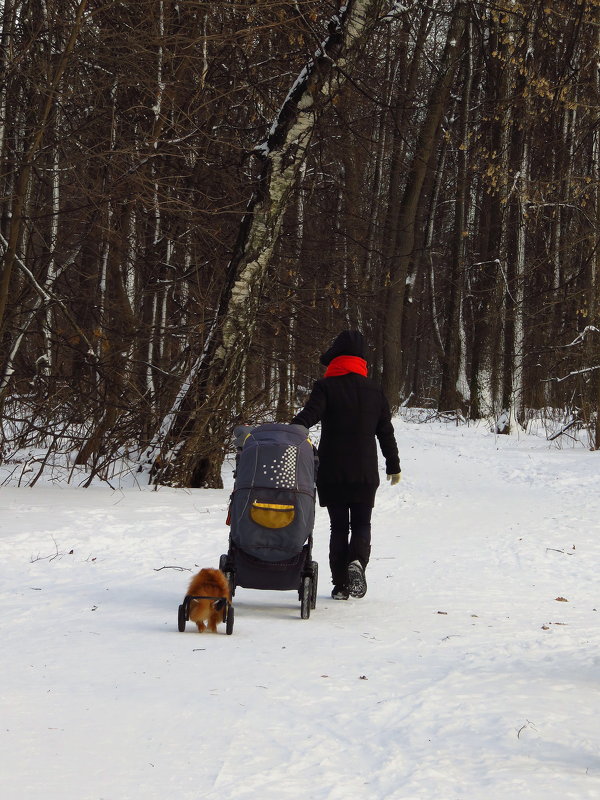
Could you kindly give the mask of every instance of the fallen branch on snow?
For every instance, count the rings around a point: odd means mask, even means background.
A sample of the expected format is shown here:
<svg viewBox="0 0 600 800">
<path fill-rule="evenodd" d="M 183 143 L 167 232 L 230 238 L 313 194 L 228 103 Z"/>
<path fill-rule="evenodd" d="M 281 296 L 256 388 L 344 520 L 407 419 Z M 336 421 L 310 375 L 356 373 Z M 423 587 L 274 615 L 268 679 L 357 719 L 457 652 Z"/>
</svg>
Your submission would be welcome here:
<svg viewBox="0 0 600 800">
<path fill-rule="evenodd" d="M 166 569 L 171 569 L 181 571 L 193 571 L 189 568 L 186 568 L 178 566 L 170 566 L 166 565 L 159 568 L 154 568 L 154 571 L 160 571 Z"/>
</svg>

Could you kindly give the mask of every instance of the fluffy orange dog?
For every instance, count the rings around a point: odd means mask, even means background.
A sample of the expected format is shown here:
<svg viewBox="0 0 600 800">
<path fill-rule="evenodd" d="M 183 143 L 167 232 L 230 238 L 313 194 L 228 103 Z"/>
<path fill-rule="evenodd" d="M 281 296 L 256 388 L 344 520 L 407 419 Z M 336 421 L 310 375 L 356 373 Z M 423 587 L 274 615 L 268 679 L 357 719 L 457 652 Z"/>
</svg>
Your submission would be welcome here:
<svg viewBox="0 0 600 800">
<path fill-rule="evenodd" d="M 221 598 L 231 599 L 229 584 L 223 572 L 218 569 L 204 568 L 192 578 L 186 593 L 190 596 L 199 596 Z M 207 628 L 216 634 L 217 624 L 224 621 L 225 607 L 214 608 L 214 601 L 208 599 L 190 600 L 189 611 L 189 619 L 196 623 L 200 633 Z"/>
</svg>

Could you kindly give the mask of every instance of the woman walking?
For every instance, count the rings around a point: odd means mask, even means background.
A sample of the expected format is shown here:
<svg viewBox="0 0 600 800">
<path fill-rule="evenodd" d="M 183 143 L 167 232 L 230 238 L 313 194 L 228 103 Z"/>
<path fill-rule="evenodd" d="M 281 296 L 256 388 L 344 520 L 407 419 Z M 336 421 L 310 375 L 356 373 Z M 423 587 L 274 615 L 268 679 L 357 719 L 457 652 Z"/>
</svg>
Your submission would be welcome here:
<svg viewBox="0 0 600 800">
<path fill-rule="evenodd" d="M 394 486 L 400 479 L 400 463 L 388 403 L 381 389 L 367 377 L 366 347 L 360 331 L 342 331 L 319 360 L 327 369 L 324 378 L 317 380 L 304 407 L 291 422 L 309 428 L 321 421 L 317 486 L 320 506 L 326 506 L 330 517 L 331 529 L 329 560 L 334 587 L 332 593 L 333 599 L 348 599 L 349 595 L 363 597 L 367 590 L 365 572 L 371 552 L 371 514 L 379 484 L 377 446 L 378 441 L 385 459 L 387 477 Z"/>
</svg>

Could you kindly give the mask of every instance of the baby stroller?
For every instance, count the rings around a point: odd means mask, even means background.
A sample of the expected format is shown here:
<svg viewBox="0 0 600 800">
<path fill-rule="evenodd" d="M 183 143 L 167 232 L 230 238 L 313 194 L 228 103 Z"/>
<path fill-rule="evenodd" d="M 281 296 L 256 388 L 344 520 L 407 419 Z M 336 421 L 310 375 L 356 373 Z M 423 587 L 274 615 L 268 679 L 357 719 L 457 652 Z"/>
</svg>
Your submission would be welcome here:
<svg viewBox="0 0 600 800">
<path fill-rule="evenodd" d="M 312 560 L 312 534 L 315 512 L 316 452 L 308 439 L 308 430 L 302 426 L 272 423 L 252 428 L 243 425 L 235 429 L 237 450 L 234 488 L 231 498 L 228 521 L 230 525 L 229 551 L 220 558 L 219 568 L 227 575 L 233 597 L 237 586 L 265 590 L 297 590 L 301 607 L 301 619 L 308 619 L 316 604 L 318 573 L 318 563 Z"/>
</svg>

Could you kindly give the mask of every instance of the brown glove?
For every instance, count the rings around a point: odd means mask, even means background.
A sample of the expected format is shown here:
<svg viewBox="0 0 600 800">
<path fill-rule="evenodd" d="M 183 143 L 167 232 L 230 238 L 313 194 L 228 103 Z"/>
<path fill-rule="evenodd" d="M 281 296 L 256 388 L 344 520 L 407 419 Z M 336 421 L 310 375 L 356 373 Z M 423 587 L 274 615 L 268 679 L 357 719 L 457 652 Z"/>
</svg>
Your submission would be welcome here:
<svg viewBox="0 0 600 800">
<path fill-rule="evenodd" d="M 401 473 L 396 473 L 398 474 L 388 474 L 386 477 L 388 481 L 391 481 L 391 485 L 394 486 L 398 484 L 400 482 L 401 478 Z"/>
</svg>

